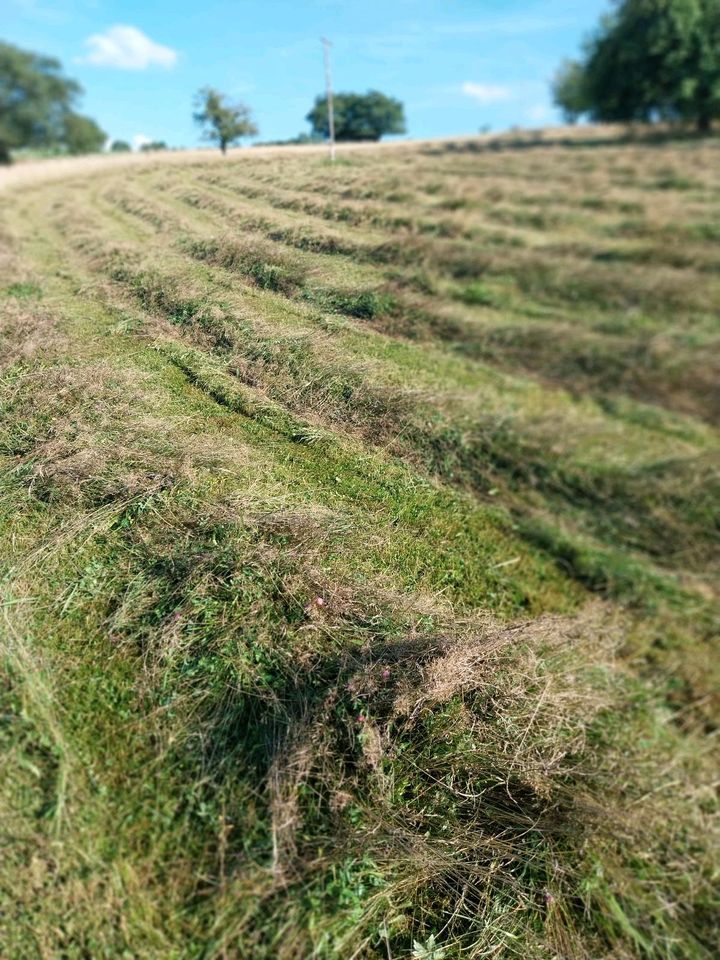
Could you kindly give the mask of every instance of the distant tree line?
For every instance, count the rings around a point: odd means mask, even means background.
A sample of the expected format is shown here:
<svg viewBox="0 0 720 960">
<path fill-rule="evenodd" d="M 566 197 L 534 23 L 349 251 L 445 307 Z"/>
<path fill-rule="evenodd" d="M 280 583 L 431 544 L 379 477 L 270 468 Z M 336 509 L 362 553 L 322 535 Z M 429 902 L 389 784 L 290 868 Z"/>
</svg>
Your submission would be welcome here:
<svg viewBox="0 0 720 960">
<path fill-rule="evenodd" d="M 720 0 L 615 0 L 613 11 L 603 19 L 595 33 L 587 40 L 581 60 L 566 61 L 559 70 L 553 85 L 554 98 L 568 121 L 573 122 L 584 116 L 596 121 L 616 122 L 637 121 L 646 123 L 661 120 L 692 122 L 700 132 L 708 131 L 714 119 L 720 117 Z"/>
</svg>

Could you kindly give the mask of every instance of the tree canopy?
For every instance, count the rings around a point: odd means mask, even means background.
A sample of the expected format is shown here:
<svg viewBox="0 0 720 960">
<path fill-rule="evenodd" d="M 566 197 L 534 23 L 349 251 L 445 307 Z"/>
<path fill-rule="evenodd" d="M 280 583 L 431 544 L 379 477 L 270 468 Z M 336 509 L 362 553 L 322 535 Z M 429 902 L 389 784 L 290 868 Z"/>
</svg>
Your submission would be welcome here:
<svg viewBox="0 0 720 960">
<path fill-rule="evenodd" d="M 200 90 L 196 96 L 193 118 L 203 129 L 203 138 L 218 145 L 224 154 L 228 146 L 243 138 L 256 135 L 259 131 L 253 120 L 249 107 L 242 102 L 230 103 L 226 96 L 213 88 L 207 87 Z"/>
<path fill-rule="evenodd" d="M 0 42 L 0 162 L 9 162 L 11 149 L 31 147 L 64 146 L 71 152 L 89 152 L 100 149 L 106 137 L 94 121 L 76 114 L 73 108 L 82 91 L 79 83 L 63 75 L 61 63 L 54 58 L 26 51 L 7 43 Z"/>
<path fill-rule="evenodd" d="M 599 121 L 623 121 L 686 120 L 694 122 L 700 130 L 709 130 L 712 120 L 720 116 L 720 0 L 616 0 L 614 11 L 602 20 L 594 35 L 586 42 L 583 59 L 564 63 L 553 83 L 554 100 L 570 121 L 584 115 Z"/>
<path fill-rule="evenodd" d="M 366 94 L 346 93 L 336 94 L 333 99 L 334 111 L 335 139 L 339 141 L 360 141 L 364 140 L 377 141 L 385 134 L 401 134 L 406 132 L 403 104 L 399 100 L 387 96 L 378 91 L 370 90 Z M 312 109 L 306 118 L 311 125 L 314 133 L 327 138 L 329 134 L 328 102 L 326 96 L 318 96 Z"/>
<path fill-rule="evenodd" d="M 68 112 L 65 116 L 63 124 L 63 141 L 69 153 L 76 154 L 99 152 L 107 139 L 107 135 L 93 119 L 73 112 Z"/>
</svg>

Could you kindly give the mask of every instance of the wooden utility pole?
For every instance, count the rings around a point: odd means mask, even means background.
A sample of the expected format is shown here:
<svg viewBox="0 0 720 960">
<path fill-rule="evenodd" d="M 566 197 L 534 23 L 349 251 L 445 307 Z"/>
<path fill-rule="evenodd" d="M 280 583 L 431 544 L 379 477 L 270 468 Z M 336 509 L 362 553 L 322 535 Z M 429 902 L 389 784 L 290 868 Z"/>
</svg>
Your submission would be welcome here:
<svg viewBox="0 0 720 960">
<path fill-rule="evenodd" d="M 323 37 L 321 41 L 323 45 L 325 74 L 327 97 L 329 132 L 330 161 L 334 163 L 335 157 L 335 138 L 334 109 L 330 55 L 331 42 L 327 39 Z"/>
</svg>

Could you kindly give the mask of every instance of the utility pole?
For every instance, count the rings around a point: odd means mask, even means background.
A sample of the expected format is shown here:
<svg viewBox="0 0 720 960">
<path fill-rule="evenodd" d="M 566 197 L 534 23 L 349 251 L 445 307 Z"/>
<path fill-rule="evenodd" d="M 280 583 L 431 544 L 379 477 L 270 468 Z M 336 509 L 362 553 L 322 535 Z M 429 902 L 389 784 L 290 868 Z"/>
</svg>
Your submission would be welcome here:
<svg viewBox="0 0 720 960">
<path fill-rule="evenodd" d="M 323 45 L 326 86 L 328 111 L 329 133 L 330 161 L 335 162 L 335 138 L 334 109 L 330 55 L 331 42 L 322 36 L 321 41 Z"/>
</svg>

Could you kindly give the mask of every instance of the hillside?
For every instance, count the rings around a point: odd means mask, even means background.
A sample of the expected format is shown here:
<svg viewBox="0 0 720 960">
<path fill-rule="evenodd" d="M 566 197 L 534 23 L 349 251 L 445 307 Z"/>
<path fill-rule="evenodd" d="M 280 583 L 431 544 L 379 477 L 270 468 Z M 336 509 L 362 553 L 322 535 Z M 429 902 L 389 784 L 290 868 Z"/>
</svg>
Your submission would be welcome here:
<svg viewBox="0 0 720 960">
<path fill-rule="evenodd" d="M 709 960 L 718 954 L 717 722 L 720 537 L 720 142 L 582 143 L 564 145 L 463 142 L 345 150 L 334 167 L 312 149 L 148 159 L 141 163 L 29 168 L 0 194 L 0 556 L 3 635 L 0 930 L 4 958 L 411 958 L 648 958 Z"/>
</svg>

